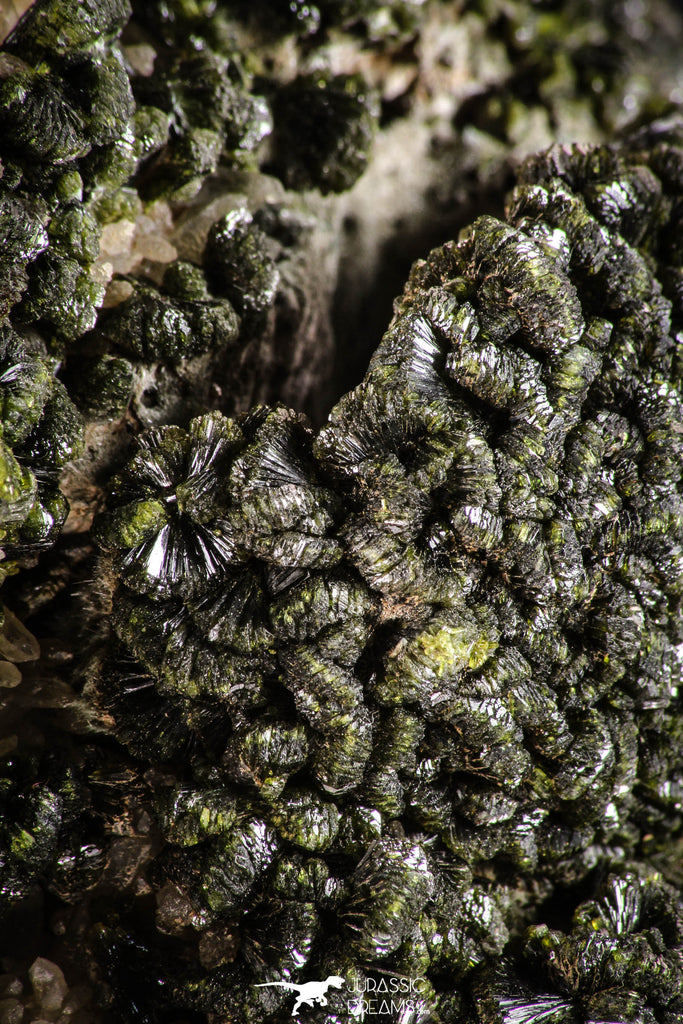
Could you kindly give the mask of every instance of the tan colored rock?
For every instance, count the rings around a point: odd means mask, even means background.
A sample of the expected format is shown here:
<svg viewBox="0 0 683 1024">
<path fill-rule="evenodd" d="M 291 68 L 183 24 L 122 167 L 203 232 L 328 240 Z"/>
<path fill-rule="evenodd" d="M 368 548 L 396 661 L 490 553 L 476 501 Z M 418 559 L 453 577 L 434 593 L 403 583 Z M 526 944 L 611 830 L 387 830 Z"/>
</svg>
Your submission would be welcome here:
<svg viewBox="0 0 683 1024">
<path fill-rule="evenodd" d="M 24 1008 L 19 1000 L 12 998 L 0 1000 L 0 1024 L 21 1024 L 24 1016 Z"/>
<path fill-rule="evenodd" d="M 0 656 L 15 663 L 19 663 L 36 660 L 40 655 L 40 648 L 37 640 L 10 610 L 6 607 L 2 607 L 0 614 Z"/>
<path fill-rule="evenodd" d="M 4 41 L 6 37 L 12 30 L 21 17 L 31 5 L 32 0 L 4 0 L 0 4 L 0 42 Z"/>
<path fill-rule="evenodd" d="M 40 1013 L 51 1015 L 58 1013 L 61 1009 L 68 991 L 68 987 L 63 973 L 59 966 L 46 958 L 38 957 L 33 963 L 29 970 L 29 977 L 33 990 L 34 998 Z"/>
</svg>

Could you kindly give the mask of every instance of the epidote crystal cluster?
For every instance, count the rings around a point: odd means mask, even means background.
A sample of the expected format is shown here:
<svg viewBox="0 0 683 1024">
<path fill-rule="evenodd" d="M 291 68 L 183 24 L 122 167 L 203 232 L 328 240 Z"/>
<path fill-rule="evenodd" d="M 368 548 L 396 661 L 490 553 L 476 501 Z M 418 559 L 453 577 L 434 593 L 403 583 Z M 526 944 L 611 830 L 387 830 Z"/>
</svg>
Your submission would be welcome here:
<svg viewBox="0 0 683 1024">
<path fill-rule="evenodd" d="M 197 932 L 232 925 L 241 935 L 235 963 L 210 970 L 189 1005 L 265 1020 L 286 997 L 278 988 L 256 990 L 256 980 L 298 980 L 307 968 L 327 969 L 331 940 L 338 963 L 428 976 L 435 990 L 423 998 L 438 1007 L 472 965 L 502 951 L 515 915 L 511 878 L 574 882 L 597 863 L 624 862 L 646 834 L 663 836 L 680 824 L 681 740 L 681 508 L 680 266 L 675 225 L 681 203 L 683 159 L 679 129 L 661 130 L 622 149 L 556 150 L 524 164 L 504 222 L 483 216 L 466 233 L 417 264 L 363 382 L 340 401 L 317 437 L 287 409 L 258 409 L 236 422 L 214 414 L 143 436 L 139 450 L 115 482 L 98 534 L 119 582 L 112 619 L 118 640 L 137 666 L 104 663 L 100 685 L 135 750 L 153 739 L 163 759 L 179 758 L 191 773 L 158 800 L 159 825 L 169 845 L 156 862 L 157 882 L 174 886 L 195 910 Z"/>
<path fill-rule="evenodd" d="M 462 17 L 448 4 L 354 0 L 275 4 L 37 0 L 0 52 L 0 266 L 0 529 L 10 580 L 0 614 L 0 685 L 12 690 L 0 777 L 0 921 L 47 920 L 69 965 L 81 961 L 112 1021 L 273 1024 L 292 1018 L 291 992 L 325 976 L 336 982 L 303 1020 L 526 1024 L 677 1024 L 683 1018 L 683 916 L 671 854 L 680 831 L 682 775 L 683 404 L 683 133 L 678 115 L 629 132 L 618 146 L 555 147 L 521 164 L 503 216 L 486 215 L 415 265 L 362 382 L 342 397 L 320 429 L 285 404 L 251 404 L 248 395 L 294 395 L 307 408 L 320 363 L 318 313 L 324 232 L 353 236 L 359 224 L 331 194 L 349 190 L 371 164 L 372 143 L 437 87 L 455 31 L 510 58 L 512 71 L 450 111 L 460 153 L 482 127 L 505 146 L 519 145 L 520 117 L 557 125 L 569 108 L 596 132 L 614 126 L 610 105 L 621 71 L 607 37 L 622 21 L 646 33 L 649 14 L 576 5 L 476 4 Z M 68 1012 L 64 978 L 45 943 L 32 954 L 33 1003 L 22 1007 L 10 974 L 4 1016 L 44 1013 L 41 985 L 58 989 L 45 1015 Z M 357 997 L 380 992 L 382 979 L 408 983 L 409 1001 L 372 1011 Z M 434 46 L 435 25 L 445 31 L 441 70 L 412 70 Z M 56 549 L 68 506 L 59 482 L 81 504 Z M 127 231 L 145 251 L 116 260 Z M 40 646 L 15 612 L 53 638 Z M 84 446 L 87 458 L 61 475 Z"/>
</svg>

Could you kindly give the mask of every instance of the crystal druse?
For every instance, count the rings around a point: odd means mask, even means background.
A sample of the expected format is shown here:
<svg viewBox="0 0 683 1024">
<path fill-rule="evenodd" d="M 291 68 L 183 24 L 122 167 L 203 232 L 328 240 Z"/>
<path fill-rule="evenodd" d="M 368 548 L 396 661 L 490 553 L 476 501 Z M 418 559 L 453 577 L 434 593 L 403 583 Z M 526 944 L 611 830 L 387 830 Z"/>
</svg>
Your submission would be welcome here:
<svg viewBox="0 0 683 1024">
<path fill-rule="evenodd" d="M 683 166 L 680 129 L 654 129 L 622 149 L 554 150 L 524 163 L 504 221 L 481 216 L 464 235 L 415 265 L 392 322 L 360 386 L 341 399 L 318 436 L 292 411 L 260 408 L 235 421 L 215 413 L 141 436 L 139 449 L 115 481 L 95 531 L 118 583 L 112 617 L 119 650 L 101 667 L 98 687 L 135 751 L 153 742 L 159 758 L 184 762 L 186 777 L 157 797 L 158 822 L 168 844 L 155 863 L 155 884 L 175 886 L 209 930 L 239 920 L 240 954 L 187 988 L 187 1004 L 235 1019 L 266 1020 L 287 1000 L 286 990 L 253 988 L 255 982 L 298 979 L 309 963 L 320 975 L 382 968 L 430 979 L 420 998 L 448 1021 L 454 988 L 475 964 L 502 953 L 517 913 L 517 886 L 575 882 L 599 862 L 625 865 L 647 835 L 663 838 L 680 824 L 683 538 L 680 332 L 683 318 L 679 237 Z M 656 942 L 644 963 L 637 952 L 649 939 L 624 938 L 653 918 L 633 909 L 627 924 L 579 915 L 576 935 L 535 931 L 527 956 L 581 957 L 586 934 L 601 936 L 588 966 L 607 993 L 582 976 L 560 984 L 560 996 L 540 995 L 525 1017 L 509 1009 L 532 996 L 505 975 L 477 980 L 477 1020 L 496 1020 L 577 1019 L 588 999 L 588 1019 L 613 1019 L 673 1021 L 682 1010 L 679 898 L 663 883 L 624 875 L 610 884 L 645 908 L 650 899 L 672 914 L 672 953 Z M 327 1020 L 344 1020 L 342 994 L 332 996 Z M 125 691 L 130 657 L 136 661 L 136 685 Z"/>
<path fill-rule="evenodd" d="M 292 990 L 308 982 L 341 978 L 300 1020 L 326 1024 L 379 1021 L 403 1024 L 680 1024 L 683 1020 L 683 902 L 676 856 L 683 824 L 683 624 L 683 123 L 678 115 L 626 133 L 618 145 L 555 146 L 520 163 L 503 217 L 485 215 L 415 264 L 361 383 L 340 398 L 319 430 L 301 411 L 236 395 L 276 396 L 288 357 L 312 394 L 316 378 L 303 373 L 316 323 L 298 277 L 321 207 L 293 193 L 347 191 L 364 171 L 390 105 L 358 74 L 320 69 L 326 39 L 359 40 L 388 64 L 420 35 L 420 0 L 270 4 L 37 0 L 0 51 L 0 266 L 0 536 L 5 553 L 0 636 L 0 682 L 8 694 L 0 776 L 0 924 L 10 933 L 22 914 L 53 920 L 68 970 L 78 960 L 105 1012 L 111 1024 L 278 1024 L 292 1018 Z M 484 3 L 473 12 L 520 59 L 545 110 L 558 100 L 537 47 L 569 22 L 610 28 L 610 15 L 567 4 L 526 47 L 519 30 L 529 6 L 511 2 L 495 17 Z M 175 220 L 173 256 L 103 271 L 98 249 L 109 228 L 164 210 Z M 598 60 L 581 34 L 553 51 L 577 89 Z M 360 1001 L 385 979 L 416 981 L 408 998 L 381 1013 Z M 78 527 L 65 519 L 77 489 L 64 470 L 85 449 L 79 471 L 94 494 Z M 62 638 L 41 650 L 21 618 Z M 609 128 L 609 74 L 595 119 Z M 261 168 L 287 186 L 270 202 Z M 295 39 L 302 67 L 280 70 Z M 69 690 L 55 719 L 55 677 Z M 0 1013 L 37 1013 L 36 1004 L 2 1006 Z M 202 222 L 190 244 L 177 225 Z M 258 27 L 254 54 L 239 34 Z M 483 93 L 458 115 L 475 118 Z"/>
</svg>

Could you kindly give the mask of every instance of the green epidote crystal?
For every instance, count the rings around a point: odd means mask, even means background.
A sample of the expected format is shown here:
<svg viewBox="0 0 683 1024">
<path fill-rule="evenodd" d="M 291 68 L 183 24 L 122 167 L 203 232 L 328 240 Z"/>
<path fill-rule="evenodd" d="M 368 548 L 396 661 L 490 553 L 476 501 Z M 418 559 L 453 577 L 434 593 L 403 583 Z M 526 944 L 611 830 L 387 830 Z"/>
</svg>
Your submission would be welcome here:
<svg viewBox="0 0 683 1024">
<path fill-rule="evenodd" d="M 0 327 L 0 460 L 3 466 L 0 475 L 0 527 L 3 545 L 11 556 L 47 546 L 53 542 L 66 516 L 68 505 L 57 489 L 59 471 L 81 453 L 83 442 L 83 421 L 59 380 L 54 377 L 54 365 L 42 348 L 30 348 L 12 329 Z"/>
<path fill-rule="evenodd" d="M 42 757 L 15 755 L 3 758 L 0 768 L 0 805 L 2 809 L 2 856 L 0 860 L 0 914 L 3 919 L 11 906 L 36 891 L 38 879 L 47 879 L 49 887 L 71 899 L 97 881 L 104 866 L 102 849 L 84 839 L 83 824 L 87 817 L 87 793 L 75 768 L 67 768 L 58 755 L 49 754 Z"/>
<path fill-rule="evenodd" d="M 32 198 L 24 190 L 8 191 L 4 188 L 4 181 L 0 180 L 0 228 L 4 242 L 2 261 L 3 274 L 0 283 L 0 312 L 4 318 L 20 299 L 28 284 L 27 266 L 49 245 L 46 227 L 48 219 L 46 206 L 41 200 Z"/>
<path fill-rule="evenodd" d="M 266 235 L 254 224 L 252 215 L 247 210 L 235 210 L 213 226 L 208 239 L 205 255 L 205 271 L 216 292 L 229 298 L 240 313 L 263 313 L 274 303 L 280 273 L 267 253 Z"/>
<path fill-rule="evenodd" d="M 187 1005 L 224 1012 L 225 993 L 238 987 L 251 1020 L 279 1020 L 270 990 L 249 991 L 260 980 L 316 977 L 326 961 L 317 921 L 327 904 L 316 889 L 282 914 L 264 946 L 262 914 L 282 898 L 281 864 L 312 855 L 334 881 L 338 968 L 425 976 L 424 1012 L 447 1013 L 448 993 L 477 963 L 501 956 L 519 913 L 519 886 L 585 883 L 591 867 L 633 854 L 646 834 L 662 841 L 680 825 L 680 604 L 683 525 L 681 494 L 680 295 L 665 283 L 680 263 L 667 216 L 681 202 L 683 149 L 675 127 L 617 149 L 553 150 L 522 165 L 506 222 L 483 216 L 461 237 L 417 263 L 364 381 L 340 401 L 316 438 L 293 412 L 259 409 L 235 422 L 215 414 L 149 434 L 114 486 L 98 535 L 119 578 L 113 628 L 150 682 L 140 698 L 98 683 L 132 749 L 140 750 L 151 711 L 149 685 L 166 701 L 166 757 L 174 750 L 198 781 L 211 778 L 209 794 L 184 821 L 181 841 L 165 810 L 159 820 L 170 844 L 196 843 L 202 856 L 168 855 L 158 860 L 156 881 L 171 880 L 215 929 L 240 917 L 241 947 L 233 964 L 187 992 Z M 669 1021 L 680 994 L 680 953 L 654 948 L 652 939 L 601 938 L 595 923 L 590 938 L 561 937 L 537 925 L 525 951 L 568 965 L 560 993 L 532 994 L 519 965 L 476 982 L 476 1020 L 504 1023 L 545 1019 Z M 227 829 L 232 860 L 215 837 L 218 793 L 239 816 Z M 202 717 L 218 768 L 188 752 L 186 725 L 202 735 Z M 672 892 L 647 883 L 671 915 Z M 179 281 L 197 289 L 196 273 L 180 270 Z"/>
<path fill-rule="evenodd" d="M 539 924 L 528 930 L 519 962 L 482 971 L 474 984 L 478 1020 L 490 1024 L 520 1019 L 533 1024 L 541 1020 L 566 1021 L 627 1021 L 636 1024 L 661 1020 L 674 1021 L 681 1014 L 681 894 L 656 875 L 623 873 L 609 878 L 595 899 L 578 906 L 568 934 Z"/>
<path fill-rule="evenodd" d="M 21 51 L 21 56 L 25 57 L 27 49 L 32 52 L 63 55 L 89 46 L 98 38 L 112 36 L 123 28 L 131 13 L 130 4 L 125 0 L 87 0 L 75 6 L 66 6 L 59 0 L 45 0 L 31 6 L 22 20 L 3 45 L 11 52 Z"/>
<path fill-rule="evenodd" d="M 91 268 L 99 253 L 99 225 L 84 203 L 95 190 L 105 188 L 92 179 L 107 162 L 105 154 L 119 152 L 134 111 L 133 94 L 114 39 L 131 14 L 127 3 L 68 5 L 56 2 L 33 4 L 2 47 L 3 72 L 0 87 L 0 123 L 2 127 L 1 159 L 14 161 L 23 179 L 15 189 L 5 173 L 2 178 L 3 202 L 14 221 L 9 234 L 18 250 L 10 253 L 8 264 L 9 291 L 2 315 L 9 314 L 24 294 L 22 304 L 13 311 L 13 321 L 47 328 L 52 343 L 74 340 L 95 325 L 97 307 L 101 304 L 105 290 L 93 279 Z M 134 159 L 105 187 L 115 189 L 136 168 Z M 41 192 L 47 201 L 44 211 L 25 198 Z"/>
<path fill-rule="evenodd" d="M 365 169 L 378 115 L 377 100 L 360 78 L 342 76 L 334 78 L 320 74 L 300 77 L 278 90 L 273 98 L 274 138 L 275 147 L 274 168 L 290 188 L 319 188 L 323 193 L 344 191 L 352 186 Z"/>
<path fill-rule="evenodd" d="M 162 293 L 152 286 L 137 283 L 131 296 L 115 308 L 109 316 L 100 317 L 97 333 L 117 348 L 134 357 L 151 362 L 157 360 L 176 362 L 213 348 L 226 347 L 236 339 L 240 323 L 231 305 L 225 300 L 215 300 L 207 293 L 195 299 L 194 294 L 186 300 L 183 295 L 177 300 Z"/>
<path fill-rule="evenodd" d="M 98 358 L 79 360 L 78 373 L 69 373 L 67 379 L 67 388 L 80 411 L 87 417 L 96 420 L 117 420 L 124 414 L 130 398 L 134 374 L 132 365 L 127 359 L 111 355 L 105 355 Z"/>
<path fill-rule="evenodd" d="M 208 792 L 196 791 L 184 789 L 165 795 L 158 812 L 169 841 L 175 844 L 192 846 L 204 838 L 215 835 L 230 834 L 233 830 L 237 817 L 237 802 L 222 791 Z"/>
</svg>

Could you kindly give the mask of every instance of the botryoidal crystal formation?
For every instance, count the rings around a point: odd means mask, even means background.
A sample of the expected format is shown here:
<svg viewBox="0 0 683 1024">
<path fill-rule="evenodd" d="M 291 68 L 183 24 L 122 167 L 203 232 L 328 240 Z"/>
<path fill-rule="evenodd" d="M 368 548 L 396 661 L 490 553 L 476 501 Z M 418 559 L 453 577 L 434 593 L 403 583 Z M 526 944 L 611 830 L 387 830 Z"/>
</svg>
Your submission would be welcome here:
<svg viewBox="0 0 683 1024">
<path fill-rule="evenodd" d="M 683 318 L 680 235 L 683 188 L 683 138 L 680 127 L 660 125 L 618 148 L 554 149 L 523 164 L 504 221 L 481 216 L 463 236 L 417 263 L 363 382 L 340 401 L 316 437 L 301 416 L 282 408 L 258 408 L 235 422 L 216 413 L 142 435 L 137 452 L 117 478 L 95 532 L 117 584 L 112 617 L 117 647 L 93 673 L 101 698 L 133 753 L 176 767 L 151 797 L 164 847 L 152 866 L 160 928 L 169 896 L 189 909 L 175 932 L 178 951 L 229 930 L 236 942 L 229 958 L 166 984 L 170 1004 L 217 1014 L 220 1020 L 276 1021 L 288 1015 L 287 989 L 255 984 L 341 975 L 357 984 L 377 970 L 429 979 L 410 1021 L 460 1019 L 462 986 L 477 964 L 499 957 L 522 918 L 519 889 L 581 883 L 595 867 L 623 869 L 596 907 L 581 908 L 569 934 L 535 926 L 515 967 L 476 975 L 473 1018 L 482 1022 L 612 1020 L 672 1023 L 681 1015 L 681 901 L 657 876 L 628 874 L 628 860 L 680 830 L 683 734 L 680 698 L 683 539 L 680 334 Z M 102 938 L 112 980 L 137 956 L 112 928 Z M 330 993 L 327 1024 L 354 1019 L 342 993 Z"/>
<path fill-rule="evenodd" d="M 439 83 L 419 80 L 420 48 L 428 44 L 431 6 L 419 0 L 327 0 L 315 3 L 217 3 L 37 0 L 3 43 L 0 57 L 0 322 L 21 337 L 2 342 L 0 377 L 3 401 L 32 408 L 25 425 L 53 436 L 67 427 L 72 436 L 71 458 L 79 452 L 78 410 L 90 422 L 119 421 L 129 408 L 138 425 L 188 421 L 208 405 L 231 413 L 253 391 L 269 400 L 279 391 L 320 414 L 316 391 L 326 391 L 323 330 L 315 330 L 315 256 L 306 264 L 306 214 L 290 198 L 313 189 L 324 195 L 349 190 L 366 168 L 379 129 L 410 109 Z M 570 107 L 592 137 L 611 131 L 624 94 L 640 110 L 624 56 L 630 42 L 653 33 L 653 16 L 610 4 L 597 10 L 580 0 L 544 14 L 512 1 L 498 14 L 480 1 L 462 18 L 446 4 L 447 28 L 482 60 L 481 81 L 457 112 L 455 134 L 472 130 L 513 149 L 525 111 L 550 126 Z M 28 450 L 16 433 L 16 412 L 9 412 L 0 455 L 8 479 L 0 495 L 0 525 L 12 565 L 55 541 L 67 509 L 54 484 L 63 463 Z M 107 246 L 143 221 L 156 202 L 182 210 L 220 173 L 239 197 L 234 209 L 217 216 L 202 252 L 162 264 L 153 260 L 113 274 Z M 265 170 L 290 188 L 289 199 L 250 210 L 249 181 Z M 405 59 L 414 68 L 402 92 L 381 91 L 391 67 Z M 353 39 L 375 66 L 364 78 L 347 54 Z M 37 359 L 54 378 L 50 405 Z M 519 76 L 525 80 L 524 103 L 500 100 L 518 92 Z M 303 268 L 286 275 L 285 266 L 303 259 Z M 615 43 L 609 61 L 603 52 L 607 39 Z M 33 369 L 16 354 L 23 345 Z M 654 92 L 651 106 L 656 113 L 662 101 Z"/>
<path fill-rule="evenodd" d="M 80 454 L 83 441 L 83 421 L 61 382 L 55 377 L 56 361 L 50 359 L 43 344 L 38 341 L 33 352 L 11 328 L 0 326 L 0 403 L 2 419 L 0 442 L 0 541 L 17 555 L 26 549 L 36 551 L 53 543 L 67 514 L 67 503 L 58 486 L 59 473 L 67 463 Z M 4 565 L 0 572 L 0 579 L 8 567 Z"/>
<path fill-rule="evenodd" d="M 343 398 L 317 436 L 303 416 L 280 406 L 227 418 L 260 374 L 295 378 L 288 361 L 306 363 L 297 332 L 312 334 L 305 285 L 287 277 L 287 261 L 304 253 L 318 208 L 293 193 L 347 191 L 367 166 L 373 138 L 432 87 L 418 80 L 390 100 L 358 74 L 330 70 L 353 39 L 376 69 L 420 60 L 431 6 L 412 0 L 272 4 L 38 0 L 0 51 L 0 528 L 7 572 L 23 571 L 56 542 L 68 510 L 59 475 L 83 447 L 84 419 L 91 453 L 109 420 L 131 435 L 152 424 L 114 479 L 92 535 L 103 551 L 94 590 L 113 584 L 111 624 L 89 609 L 71 633 L 89 641 L 86 670 L 61 667 L 71 687 L 86 679 L 76 737 L 38 710 L 0 770 L 0 915 L 13 935 L 13 908 L 59 907 L 67 959 L 88 965 L 115 1022 L 278 1022 L 291 1019 L 291 990 L 259 984 L 343 976 L 345 985 L 303 1019 L 348 1024 L 361 1014 L 351 997 L 390 975 L 421 978 L 418 999 L 395 1020 L 421 1022 L 680 1024 L 683 909 L 675 891 L 648 865 L 681 827 L 680 582 L 682 520 L 680 503 L 683 135 L 665 123 L 633 136 L 623 149 L 554 150 L 523 165 L 505 222 L 486 216 L 415 268 L 363 383 Z M 471 127 L 510 147 L 534 112 L 556 126 L 570 108 L 599 134 L 623 105 L 619 47 L 604 42 L 648 29 L 633 5 L 566 4 L 560 13 L 514 1 L 498 16 L 485 1 L 471 6 L 462 29 L 511 61 L 496 81 L 483 69 L 481 88 L 454 118 L 462 140 Z M 191 255 L 116 275 L 108 292 L 98 249 L 109 231 L 142 222 L 155 205 L 205 218 L 217 183 L 264 182 L 263 169 L 291 189 L 280 203 L 251 201 L 250 186 L 216 216 Z M 38 643 L 9 607 L 0 608 L 0 683 L 11 688 L 46 671 Z M 37 568 L 29 608 L 70 590 L 59 550 L 50 579 Z M 263 370 L 268 330 L 281 348 Z M 557 919 L 558 892 L 577 910 Z M 104 458 L 90 487 L 111 474 Z"/>
<path fill-rule="evenodd" d="M 626 873 L 608 878 L 594 899 L 578 905 L 568 934 L 540 925 L 528 929 L 518 965 L 503 962 L 480 972 L 474 987 L 479 1019 L 531 1023 L 543 1021 L 571 1024 L 581 1021 L 679 1021 L 681 1013 L 681 896 L 658 877 Z"/>
</svg>

